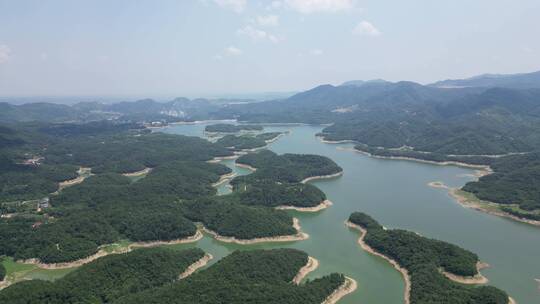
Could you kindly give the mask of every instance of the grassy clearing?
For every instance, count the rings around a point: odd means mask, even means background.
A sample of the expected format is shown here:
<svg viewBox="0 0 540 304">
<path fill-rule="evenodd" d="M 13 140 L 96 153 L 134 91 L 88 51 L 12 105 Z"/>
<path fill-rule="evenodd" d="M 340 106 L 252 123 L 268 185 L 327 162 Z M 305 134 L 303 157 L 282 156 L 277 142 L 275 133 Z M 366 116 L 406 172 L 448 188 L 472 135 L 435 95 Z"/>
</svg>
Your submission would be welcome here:
<svg viewBox="0 0 540 304">
<path fill-rule="evenodd" d="M 2 263 L 6 269 L 6 279 L 10 282 L 18 282 L 24 280 L 32 279 L 36 279 L 52 281 L 62 277 L 68 273 L 74 270 L 76 268 L 60 269 L 43 269 L 38 267 L 34 265 L 26 264 L 16 262 L 10 257 L 5 257 Z"/>
</svg>

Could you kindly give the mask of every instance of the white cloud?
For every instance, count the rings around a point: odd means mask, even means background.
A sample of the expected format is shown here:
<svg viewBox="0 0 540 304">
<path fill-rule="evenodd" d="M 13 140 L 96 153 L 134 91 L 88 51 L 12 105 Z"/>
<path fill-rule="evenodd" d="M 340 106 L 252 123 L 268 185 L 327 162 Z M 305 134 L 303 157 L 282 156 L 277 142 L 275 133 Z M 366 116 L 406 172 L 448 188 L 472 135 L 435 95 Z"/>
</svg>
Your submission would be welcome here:
<svg viewBox="0 0 540 304">
<path fill-rule="evenodd" d="M 231 56 L 238 56 L 243 54 L 243 52 L 242 50 L 238 48 L 233 46 L 230 46 L 226 48 L 225 47 L 224 52 L 225 54 Z"/>
<path fill-rule="evenodd" d="M 0 64 L 7 62 L 10 59 L 11 55 L 11 49 L 6 45 L 0 45 Z"/>
<path fill-rule="evenodd" d="M 265 16 L 258 16 L 256 17 L 256 21 L 259 26 L 278 26 L 279 24 L 279 16 L 275 15 L 267 15 Z"/>
<path fill-rule="evenodd" d="M 225 8 L 230 9 L 237 13 L 242 13 L 245 9 L 247 4 L 247 0 L 214 0 L 215 3 L 220 6 Z"/>
<path fill-rule="evenodd" d="M 332 12 L 345 11 L 350 10 L 354 8 L 354 0 L 284 0 L 284 4 L 288 7 L 301 13 L 306 14 L 314 13 L 319 12 Z"/>
<path fill-rule="evenodd" d="M 323 54 L 324 53 L 323 50 L 319 49 L 311 49 L 309 52 L 310 55 L 315 56 L 319 56 Z"/>
<path fill-rule="evenodd" d="M 266 40 L 276 43 L 280 40 L 275 36 L 263 30 L 257 29 L 250 25 L 247 25 L 237 30 L 237 34 L 239 35 L 243 35 L 248 37 L 255 41 Z"/>
<path fill-rule="evenodd" d="M 353 30 L 353 34 L 357 35 L 366 36 L 379 36 L 382 34 L 374 25 L 367 21 L 363 21 L 356 25 L 356 26 Z"/>
</svg>

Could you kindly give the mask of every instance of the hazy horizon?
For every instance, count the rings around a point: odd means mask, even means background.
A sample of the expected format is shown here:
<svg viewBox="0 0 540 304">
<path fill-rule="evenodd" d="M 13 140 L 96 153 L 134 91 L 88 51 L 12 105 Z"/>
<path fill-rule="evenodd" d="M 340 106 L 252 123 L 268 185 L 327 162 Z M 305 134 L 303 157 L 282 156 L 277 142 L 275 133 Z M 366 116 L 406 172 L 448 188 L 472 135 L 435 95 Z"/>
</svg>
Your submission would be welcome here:
<svg viewBox="0 0 540 304">
<path fill-rule="evenodd" d="M 540 1 L 526 0 L 518 3 L 501 0 L 489 1 L 455 1 L 448 3 L 417 1 L 395 3 L 376 1 L 334 0 L 294 0 L 272 1 L 220 0 L 177 1 L 143 2 L 119 1 L 80 1 L 54 0 L 45 2 L 28 0 L 16 1 L 0 0 L 0 17 L 3 25 L 0 29 L 0 95 L 17 97 L 124 96 L 140 97 L 167 96 L 203 97 L 301 91 L 323 84 L 339 84 L 348 80 L 380 78 L 391 81 L 415 81 L 423 84 L 450 78 L 464 78 L 486 73 L 519 73 L 540 70 L 540 22 L 536 12 L 540 11 Z"/>
</svg>

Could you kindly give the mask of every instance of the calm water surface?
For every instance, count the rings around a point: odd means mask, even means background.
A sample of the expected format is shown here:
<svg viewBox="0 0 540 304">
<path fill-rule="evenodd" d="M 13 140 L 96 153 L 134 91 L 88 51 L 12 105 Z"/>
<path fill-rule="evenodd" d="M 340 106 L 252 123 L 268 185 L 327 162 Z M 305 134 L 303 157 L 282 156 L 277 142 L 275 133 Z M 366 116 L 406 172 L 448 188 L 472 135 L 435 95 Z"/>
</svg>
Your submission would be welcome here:
<svg viewBox="0 0 540 304">
<path fill-rule="evenodd" d="M 335 145 L 322 143 L 314 136 L 322 127 L 312 126 L 272 126 L 266 127 L 264 131 L 291 131 L 288 135 L 271 144 L 269 148 L 277 153 L 307 153 L 323 155 L 331 158 L 344 169 L 344 175 L 339 178 L 312 182 L 327 194 L 328 198 L 334 202 L 333 206 L 319 213 L 309 214 L 290 211 L 294 216 L 299 218 L 304 231 L 311 235 L 308 240 L 290 243 L 243 245 L 221 243 L 207 236 L 195 244 L 177 246 L 182 247 L 197 246 L 214 255 L 214 262 L 235 250 L 288 247 L 303 250 L 320 261 L 320 267 L 308 276 L 314 278 L 333 272 L 343 273 L 357 280 L 359 287 L 356 292 L 342 299 L 339 303 L 348 304 L 355 303 L 376 304 L 403 303 L 404 284 L 400 274 L 385 261 L 366 253 L 357 245 L 358 233 L 345 227 L 344 222 L 353 211 L 362 211 L 368 213 L 388 228 L 401 228 L 415 231 L 423 235 L 457 244 L 478 254 L 482 261 L 489 263 L 491 267 L 482 271 L 492 284 L 506 291 L 521 304 L 540 304 L 540 290 L 535 278 L 540 278 L 540 228 L 493 216 L 461 207 L 442 189 L 431 188 L 426 184 L 432 181 L 441 181 L 453 187 L 461 186 L 472 179 L 473 170 L 457 167 L 431 165 L 406 161 L 374 159 L 355 152 L 337 148 L 352 148 L 351 144 Z M 163 129 L 163 132 L 204 137 L 204 124 L 174 125 Z M 249 174 L 249 170 L 233 166 L 235 161 L 222 162 L 239 174 Z M 225 183 L 217 189 L 221 195 L 229 191 Z"/>
</svg>

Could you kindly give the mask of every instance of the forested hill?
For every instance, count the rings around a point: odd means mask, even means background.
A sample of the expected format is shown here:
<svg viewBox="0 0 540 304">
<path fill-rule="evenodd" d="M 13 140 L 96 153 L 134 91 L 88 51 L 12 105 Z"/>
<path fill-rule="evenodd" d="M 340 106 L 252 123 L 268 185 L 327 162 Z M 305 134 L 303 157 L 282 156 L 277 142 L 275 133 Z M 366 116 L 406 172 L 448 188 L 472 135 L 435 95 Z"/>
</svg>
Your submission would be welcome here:
<svg viewBox="0 0 540 304">
<path fill-rule="evenodd" d="M 280 122 L 333 123 L 333 125 L 324 129 L 322 135 L 328 140 L 355 140 L 366 145 L 389 148 L 398 148 L 404 146 L 410 146 L 419 151 L 461 155 L 478 154 L 500 154 L 529 151 L 540 148 L 540 138 L 536 135 L 540 129 L 540 89 L 478 88 L 446 89 L 426 86 L 409 82 L 375 83 L 358 86 L 338 86 L 324 85 L 291 97 L 285 101 L 268 102 L 236 107 L 229 107 L 224 111 L 230 115 L 235 115 L 241 120 L 256 122 Z"/>
<path fill-rule="evenodd" d="M 176 281 L 180 273 L 184 272 L 189 266 L 204 256 L 204 252 L 197 248 L 180 251 L 175 251 L 163 248 L 141 249 L 125 254 L 113 255 L 101 258 L 77 269 L 58 280 L 53 282 L 38 280 L 25 281 L 11 286 L 0 292 L 0 303 L 21 304 L 31 304 L 46 303 L 50 304 L 73 303 L 110 303 L 115 300 L 135 292 L 139 292 Z"/>
<path fill-rule="evenodd" d="M 292 280 L 302 266 L 306 265 L 308 257 L 306 253 L 293 249 L 276 249 L 274 250 L 237 251 L 219 261 L 207 269 L 198 272 L 187 278 L 174 283 L 151 289 L 124 297 L 113 303 L 118 304 L 132 304 L 143 303 L 147 304 L 180 303 L 216 304 L 220 303 L 235 304 L 247 303 L 286 304 L 321 304 L 336 289 L 344 283 L 344 275 L 333 274 L 298 285 L 291 283 Z"/>
<path fill-rule="evenodd" d="M 146 99 L 109 104 L 98 102 L 82 102 L 70 105 L 40 102 L 16 105 L 5 102 L 0 102 L 0 123 L 29 122 L 35 121 L 42 122 L 83 122 L 106 119 L 116 119 L 127 121 L 147 122 L 158 121 L 169 122 L 198 120 L 211 118 L 220 109 L 230 103 L 248 103 L 253 100 L 237 99 L 197 99 L 177 98 L 170 101 L 160 102 L 150 99 Z"/>
</svg>

